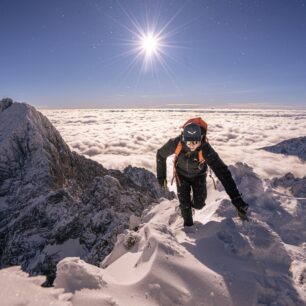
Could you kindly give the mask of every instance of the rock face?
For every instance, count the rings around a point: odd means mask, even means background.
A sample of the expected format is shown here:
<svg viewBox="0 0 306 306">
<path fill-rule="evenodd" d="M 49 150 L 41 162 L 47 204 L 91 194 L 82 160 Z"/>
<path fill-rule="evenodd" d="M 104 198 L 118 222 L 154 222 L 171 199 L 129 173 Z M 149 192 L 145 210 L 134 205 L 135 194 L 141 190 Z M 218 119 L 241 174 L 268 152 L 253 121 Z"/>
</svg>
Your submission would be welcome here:
<svg viewBox="0 0 306 306">
<path fill-rule="evenodd" d="M 114 170 L 108 170 L 96 162 L 72 152 L 59 133 L 46 118 L 32 107 L 23 103 L 15 103 L 9 99 L 2 99 L 0 103 L 0 268 L 15 265 L 21 265 L 23 269 L 31 274 L 47 274 L 47 285 L 52 283 L 55 276 L 55 268 L 58 261 L 67 256 L 78 256 L 90 263 L 97 265 L 112 250 L 117 234 L 126 229 L 131 215 L 140 216 L 144 209 L 160 197 L 173 198 L 173 194 L 161 190 L 153 174 L 143 169 L 129 167 L 122 172 Z"/>
</svg>

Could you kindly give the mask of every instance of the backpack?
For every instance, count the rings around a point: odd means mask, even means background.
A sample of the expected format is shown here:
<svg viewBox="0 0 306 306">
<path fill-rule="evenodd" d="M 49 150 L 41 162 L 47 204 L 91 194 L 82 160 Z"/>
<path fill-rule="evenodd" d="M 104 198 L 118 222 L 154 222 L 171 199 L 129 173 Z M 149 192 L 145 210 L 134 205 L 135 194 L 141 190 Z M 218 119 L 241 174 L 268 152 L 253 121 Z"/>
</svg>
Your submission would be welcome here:
<svg viewBox="0 0 306 306">
<path fill-rule="evenodd" d="M 197 117 L 195 118 L 190 119 L 181 127 L 183 128 L 189 124 L 192 123 L 194 123 L 198 125 L 203 128 L 204 128 L 205 132 L 206 133 L 207 133 L 208 125 L 201 117 Z"/>
</svg>

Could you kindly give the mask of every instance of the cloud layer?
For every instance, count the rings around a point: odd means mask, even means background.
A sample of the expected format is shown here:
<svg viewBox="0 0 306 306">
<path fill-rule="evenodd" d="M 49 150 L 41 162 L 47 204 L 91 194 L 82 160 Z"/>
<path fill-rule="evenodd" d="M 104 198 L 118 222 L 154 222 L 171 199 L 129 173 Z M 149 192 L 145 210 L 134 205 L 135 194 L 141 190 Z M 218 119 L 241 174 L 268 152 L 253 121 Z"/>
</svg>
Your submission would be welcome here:
<svg viewBox="0 0 306 306">
<path fill-rule="evenodd" d="M 57 128 L 71 149 L 101 163 L 108 168 L 122 169 L 129 165 L 146 168 L 154 172 L 156 165 L 155 158 L 156 152 L 167 140 L 180 134 L 180 128 L 189 118 L 201 116 L 208 124 L 208 135 L 209 141 L 227 165 L 240 161 L 245 162 L 251 166 L 264 177 L 282 176 L 289 171 L 302 178 L 306 172 L 306 164 L 296 157 L 275 154 L 258 149 L 267 146 L 274 145 L 285 140 L 302 136 L 306 136 L 306 111 L 264 110 L 219 110 L 215 109 L 205 110 L 147 110 L 143 109 L 123 110 L 97 109 L 72 109 L 68 110 L 41 110 Z M 168 179 L 171 180 L 171 158 L 168 158 Z"/>
</svg>

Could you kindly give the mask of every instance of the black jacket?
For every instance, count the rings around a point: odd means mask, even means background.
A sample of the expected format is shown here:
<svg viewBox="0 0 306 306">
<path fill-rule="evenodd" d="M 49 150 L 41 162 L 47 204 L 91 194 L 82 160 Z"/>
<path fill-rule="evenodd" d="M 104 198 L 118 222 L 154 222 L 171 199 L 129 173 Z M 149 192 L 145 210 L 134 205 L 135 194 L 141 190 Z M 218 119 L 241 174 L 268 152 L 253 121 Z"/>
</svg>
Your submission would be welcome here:
<svg viewBox="0 0 306 306">
<path fill-rule="evenodd" d="M 202 146 L 197 150 L 192 152 L 182 143 L 183 147 L 178 157 L 177 162 L 176 170 L 179 176 L 192 179 L 198 176 L 205 175 L 207 170 L 207 165 L 211 168 L 223 185 L 227 193 L 232 200 L 240 196 L 239 192 L 230 172 L 224 163 L 208 142 L 203 141 Z M 167 157 L 175 153 L 175 150 L 182 136 L 178 136 L 178 137 L 171 139 L 157 151 L 157 179 L 160 180 L 166 179 L 167 175 L 166 162 Z M 205 162 L 203 166 L 199 169 L 198 150 L 202 150 L 203 155 Z"/>
</svg>

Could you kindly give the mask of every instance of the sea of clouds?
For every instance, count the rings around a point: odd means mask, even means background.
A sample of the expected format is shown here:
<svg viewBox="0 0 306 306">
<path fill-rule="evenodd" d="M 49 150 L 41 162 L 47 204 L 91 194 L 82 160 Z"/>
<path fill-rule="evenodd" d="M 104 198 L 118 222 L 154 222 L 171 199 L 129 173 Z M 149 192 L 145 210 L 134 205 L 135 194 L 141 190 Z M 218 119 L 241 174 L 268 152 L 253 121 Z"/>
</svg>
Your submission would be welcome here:
<svg viewBox="0 0 306 306">
<path fill-rule="evenodd" d="M 160 110 L 146 109 L 72 109 L 60 110 L 42 109 L 41 112 L 48 117 L 61 134 L 71 149 L 101 163 L 105 168 L 122 169 L 129 165 L 145 168 L 155 173 L 156 165 L 156 151 L 170 138 L 176 137 L 181 131 L 180 127 L 191 117 L 202 117 L 208 124 L 208 138 L 210 143 L 227 165 L 234 164 L 238 162 L 245 162 L 264 178 L 270 178 L 283 175 L 288 172 L 292 172 L 296 177 L 303 177 L 306 172 L 306 163 L 298 157 L 272 153 L 260 149 L 267 146 L 275 145 L 282 141 L 306 135 L 306 110 L 248 110 L 238 109 L 176 110 L 164 109 Z M 168 158 L 168 180 L 171 180 L 171 163 L 172 159 Z"/>
</svg>

